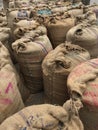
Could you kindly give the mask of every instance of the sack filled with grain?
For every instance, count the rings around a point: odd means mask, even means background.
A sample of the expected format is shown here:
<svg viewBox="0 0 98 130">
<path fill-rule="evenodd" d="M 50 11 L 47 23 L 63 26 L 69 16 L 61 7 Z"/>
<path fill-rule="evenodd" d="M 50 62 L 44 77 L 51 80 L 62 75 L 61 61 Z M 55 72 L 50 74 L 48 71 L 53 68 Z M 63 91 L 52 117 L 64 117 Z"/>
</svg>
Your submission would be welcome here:
<svg viewBox="0 0 98 130">
<path fill-rule="evenodd" d="M 30 14 L 30 10 L 28 8 L 26 9 L 20 8 L 22 9 L 8 9 L 7 13 L 7 17 L 8 27 L 10 27 L 13 31 L 14 23 L 15 19 L 22 20 L 28 19 Z"/>
<path fill-rule="evenodd" d="M 68 78 L 68 82 L 67 83 L 69 91 L 72 96 L 75 100 L 80 99 L 81 99 L 84 105 L 85 106 L 81 109 L 80 114 L 80 116 L 84 124 L 85 128 L 85 130 L 97 130 L 98 128 L 98 67 L 97 69 L 98 63 L 98 58 L 94 59 L 93 59 L 81 64 L 82 65 L 79 65 L 74 69 L 73 70 L 70 74 Z"/>
<path fill-rule="evenodd" d="M 40 130 L 44 129 L 45 130 L 84 130 L 83 124 L 82 123 L 78 115 L 79 107 L 81 108 L 81 102 L 78 102 L 78 106 L 77 108 L 77 103 L 70 100 L 68 102 L 64 104 L 64 108 L 59 106 L 55 106 L 47 104 L 41 105 L 36 105 L 25 108 L 9 118 L 4 121 L 0 126 L 0 130 L 6 129 L 7 130 Z"/>
<path fill-rule="evenodd" d="M 50 42 L 47 36 L 45 35 L 41 35 L 37 37 L 32 37 L 22 38 L 20 39 L 15 41 L 12 45 L 12 47 L 16 55 L 17 61 L 19 62 L 20 68 L 26 83 L 27 87 L 30 89 L 31 93 L 35 93 L 41 91 L 43 88 L 43 83 L 42 72 L 41 65 L 44 58 L 48 53 L 48 52 L 52 50 L 52 47 Z"/>
<path fill-rule="evenodd" d="M 46 27 L 43 26 L 39 24 L 40 25 L 35 26 L 31 28 L 27 27 L 28 28 L 24 27 L 17 27 L 14 32 L 13 35 L 13 36 L 15 40 L 18 39 L 22 38 L 23 37 L 32 37 L 30 38 L 35 37 L 38 35 L 42 34 L 42 35 L 46 34 L 47 36 L 47 31 Z"/>
<path fill-rule="evenodd" d="M 2 43 L 0 43 L 0 123 L 8 117 L 22 109 L 24 107 L 22 99 L 20 93 L 18 89 L 19 85 L 17 74 L 14 68 L 11 60 L 10 57 L 8 50 L 4 47 Z"/>
<path fill-rule="evenodd" d="M 87 24 L 80 24 L 76 26 L 69 30 L 66 37 L 67 41 L 71 41 L 72 44 L 76 44 L 88 50 L 92 58 L 95 57 L 97 57 L 98 55 L 98 50 L 97 52 L 98 44 L 98 26 L 86 23 Z"/>
<path fill-rule="evenodd" d="M 18 85 L 17 86 L 20 92 L 21 96 L 24 102 L 27 98 L 27 94 L 28 92 L 25 86 L 24 87 L 24 82 L 22 82 L 23 80 L 21 79 L 23 79 L 19 71 L 17 70 L 19 69 L 16 69 L 12 62 L 11 57 L 7 48 L 1 44 L 2 45 L 1 48 L 1 53 L 0 51 L 1 55 L 0 53 L 2 60 L 4 60 L 4 64 L 3 62 L 4 65 L 7 61 L 7 64 L 10 64 L 15 75 L 16 79 Z M 17 68 L 19 68 L 18 66 Z M 19 75 L 20 75 L 20 76 L 19 77 Z"/>
<path fill-rule="evenodd" d="M 27 0 L 15 0 L 14 2 L 15 8 L 17 8 L 28 7 L 29 5 L 29 1 Z"/>
<path fill-rule="evenodd" d="M 67 11 L 68 10 L 67 12 L 73 17 L 77 17 L 76 16 L 84 14 L 83 13 L 83 4 L 81 3 L 77 4 L 73 4 L 67 7 Z"/>
<path fill-rule="evenodd" d="M 44 82 L 45 98 L 45 102 L 49 103 L 62 105 L 68 98 L 69 100 L 69 95 L 66 82 L 67 82 L 67 77 L 68 75 L 72 70 L 75 66 L 89 59 L 90 57 L 88 51 L 76 45 L 73 45 L 67 42 L 60 45 L 48 54 L 45 58 L 42 64 L 43 72 Z"/>
<path fill-rule="evenodd" d="M 48 36 L 51 41 L 51 43 L 52 43 L 54 48 L 58 45 L 63 42 L 65 42 L 66 38 L 66 35 L 70 28 L 71 29 L 75 24 L 75 19 L 71 18 L 68 14 L 69 13 L 61 14 L 59 13 L 54 16 L 50 17 L 50 18 L 46 25 L 48 33 Z"/>
<path fill-rule="evenodd" d="M 40 25 L 34 20 L 19 20 L 21 21 L 16 22 L 18 21 L 14 22 L 14 27 L 15 29 L 21 27 L 31 29 L 35 28 Z"/>
<path fill-rule="evenodd" d="M 87 13 L 80 15 L 79 14 L 76 18 L 76 26 L 78 24 L 85 23 L 96 24 L 96 19 L 97 21 L 96 14 L 92 11 L 88 11 Z"/>
</svg>

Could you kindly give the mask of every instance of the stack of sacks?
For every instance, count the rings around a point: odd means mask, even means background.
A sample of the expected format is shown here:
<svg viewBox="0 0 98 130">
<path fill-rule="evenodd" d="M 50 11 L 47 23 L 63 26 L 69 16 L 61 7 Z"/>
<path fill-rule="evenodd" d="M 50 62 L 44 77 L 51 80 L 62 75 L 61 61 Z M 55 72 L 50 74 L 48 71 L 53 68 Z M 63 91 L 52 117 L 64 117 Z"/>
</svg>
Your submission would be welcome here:
<svg viewBox="0 0 98 130">
<path fill-rule="evenodd" d="M 98 130 L 98 58 L 94 59 L 93 59 L 81 64 L 82 65 L 78 65 L 70 74 L 68 78 L 68 83 L 67 81 L 69 91 L 72 96 L 75 100 L 81 99 L 84 105 L 83 109 L 81 109 L 80 114 L 81 119 L 83 122 L 85 126 L 85 130 Z"/>
<path fill-rule="evenodd" d="M 20 82 L 18 78 L 19 78 L 15 69 L 14 68 L 11 60 L 10 57 L 8 50 L 4 47 L 2 43 L 0 43 L 0 123 L 5 119 L 10 116 L 16 112 L 20 110 L 24 107 L 23 102 L 21 98 L 21 96 L 19 92 L 18 87 L 22 87 L 18 85 L 20 85 Z"/>
<path fill-rule="evenodd" d="M 86 23 L 81 23 L 83 24 L 78 24 L 78 25 L 69 30 L 66 37 L 67 41 L 69 41 L 73 44 L 76 44 L 88 50 L 92 58 L 95 57 L 97 57 L 98 55 L 98 49 L 97 51 L 98 45 L 98 26 Z"/>
<path fill-rule="evenodd" d="M 43 71 L 44 82 L 45 98 L 45 102 L 49 103 L 62 105 L 69 97 L 69 95 L 66 82 L 67 82 L 67 77 L 70 72 L 71 72 L 74 67 L 83 62 L 91 58 L 90 57 L 89 52 L 84 49 L 76 45 L 72 45 L 72 44 L 65 42 L 67 43 L 63 44 L 60 45 L 48 54 L 45 58 L 42 65 Z"/>
<path fill-rule="evenodd" d="M 75 102 L 71 100 L 69 100 L 64 104 L 64 108 L 59 106 L 55 106 L 47 104 L 43 105 L 36 105 L 25 108 L 9 118 L 4 121 L 0 126 L 0 130 L 33 130 L 43 130 L 41 129 L 48 130 L 84 130 L 83 124 L 79 118 L 78 113 L 79 110 L 82 106 L 81 102 Z"/>
<path fill-rule="evenodd" d="M 18 62 L 20 66 L 21 71 L 25 80 L 25 82 L 28 88 L 30 89 L 31 93 L 35 93 L 39 92 L 43 89 L 43 85 L 42 70 L 41 65 L 44 58 L 48 53 L 48 52 L 52 50 L 52 47 L 50 42 L 48 38 L 44 29 L 39 26 L 39 30 L 37 27 L 37 30 L 29 32 L 26 36 L 20 39 L 15 41 L 12 45 L 12 47 L 14 51 Z"/>
</svg>

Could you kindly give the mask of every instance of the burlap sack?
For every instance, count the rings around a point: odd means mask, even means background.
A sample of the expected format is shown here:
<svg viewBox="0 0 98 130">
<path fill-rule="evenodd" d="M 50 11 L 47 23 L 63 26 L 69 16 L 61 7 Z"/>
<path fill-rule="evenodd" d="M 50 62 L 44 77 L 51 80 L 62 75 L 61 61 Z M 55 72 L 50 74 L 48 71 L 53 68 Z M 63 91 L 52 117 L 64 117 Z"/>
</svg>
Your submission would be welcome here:
<svg viewBox="0 0 98 130">
<path fill-rule="evenodd" d="M 51 43 L 52 43 L 54 48 L 58 45 L 63 42 L 65 42 L 66 38 L 66 35 L 69 29 L 71 29 L 75 24 L 75 19 L 71 18 L 67 13 L 65 14 L 59 14 L 59 12 L 57 16 L 57 14 L 51 18 L 50 19 L 46 26 L 48 31 L 48 36 L 51 41 Z"/>
<path fill-rule="evenodd" d="M 21 71 L 25 80 L 27 86 L 30 90 L 33 93 L 40 92 L 38 91 L 42 90 L 43 86 L 43 82 L 42 73 L 41 64 L 44 58 L 47 54 L 48 52 L 52 50 L 52 47 L 50 42 L 47 36 L 46 35 L 42 35 L 42 36 L 37 37 L 33 39 L 34 38 L 22 38 L 20 39 L 15 41 L 12 45 L 12 47 L 15 53 L 21 69 Z"/>
<path fill-rule="evenodd" d="M 17 19 L 19 11 L 19 9 L 9 9 L 7 12 L 7 17 L 8 27 L 10 27 L 13 31 L 14 23 L 15 19 Z M 30 15 L 30 11 L 27 9 L 29 8 L 25 9 L 27 11 L 28 17 Z M 26 19 L 28 18 L 23 18 Z M 22 11 L 22 8 L 21 9 Z"/>
<path fill-rule="evenodd" d="M 66 37 L 67 41 L 71 41 L 73 43 L 71 44 L 76 44 L 88 50 L 92 58 L 95 57 L 97 57 L 98 55 L 98 50 L 97 52 L 98 44 L 98 27 L 94 25 L 88 24 L 80 24 L 76 26 L 69 30 Z"/>
<path fill-rule="evenodd" d="M 83 109 L 81 109 L 80 114 L 80 116 L 85 126 L 85 130 L 97 130 L 98 128 L 98 75 L 97 77 L 98 73 L 98 69 L 97 67 L 98 63 L 98 59 L 92 59 L 94 60 L 90 60 L 77 66 L 70 74 L 68 78 L 68 82 L 67 82 L 69 90 L 73 98 L 80 98 L 82 101 L 84 105 Z"/>
<path fill-rule="evenodd" d="M 64 104 L 64 108 L 63 108 L 59 106 L 55 106 L 47 104 L 43 105 L 37 105 L 28 107 L 17 113 L 6 120 L 1 124 L 0 129 L 1 130 L 5 129 L 8 130 L 20 130 L 20 129 L 24 130 L 28 129 L 29 130 L 43 130 L 41 129 L 48 130 L 60 130 L 58 129 L 65 130 L 84 130 L 83 125 L 77 114 L 78 114 L 78 109 L 75 104 L 77 103 L 73 103 L 73 105 L 70 105 L 72 104 L 71 102 L 73 101 L 68 101 L 68 102 Z M 73 107 L 74 111 L 71 109 L 70 110 L 68 109 Z M 78 105 L 79 107 L 79 104 Z"/>
<path fill-rule="evenodd" d="M 25 28 L 32 29 L 37 27 L 38 26 L 39 26 L 38 22 L 37 24 L 36 21 L 32 20 L 21 20 L 18 22 L 14 22 L 14 28 L 22 27 Z"/>
<path fill-rule="evenodd" d="M 43 35 L 46 34 L 47 36 L 47 29 L 43 26 L 39 25 L 37 26 L 36 26 L 33 28 L 32 29 L 27 27 L 28 28 L 23 27 L 19 27 L 16 29 L 15 30 L 13 36 L 14 34 L 14 39 L 17 40 L 15 39 L 19 39 L 23 37 L 32 37 L 30 38 L 35 37 L 39 35 Z"/>
<path fill-rule="evenodd" d="M 7 47 L 6 49 L 1 43 L 1 53 L 0 51 L 1 54 L 0 55 L 3 61 L 4 61 L 3 64 L 7 63 L 8 65 L 9 63 L 12 68 L 13 72 L 15 75 L 17 83 L 17 86 L 20 92 L 21 96 L 24 102 L 27 98 L 26 94 L 28 93 L 28 92 L 25 86 L 24 87 L 24 82 L 22 77 L 18 69 L 16 69 L 12 62 L 11 57 L 8 50 L 7 51 Z"/>
<path fill-rule="evenodd" d="M 24 107 L 23 102 L 21 98 L 21 96 L 18 89 L 18 85 L 19 85 L 18 83 L 16 74 L 11 61 L 10 56 L 7 49 L 1 44 L 3 43 L 0 43 L 0 123 L 5 119 L 10 116 L 16 112 L 18 112 L 20 110 Z"/>
<path fill-rule="evenodd" d="M 77 4 L 74 0 L 75 3 L 67 7 L 68 13 L 73 17 L 75 17 L 79 15 L 83 14 L 83 4 L 81 2 L 77 2 Z"/>
<path fill-rule="evenodd" d="M 98 17 L 98 5 L 96 4 L 92 4 L 94 5 L 89 5 L 84 7 L 84 12 L 88 12 L 86 11 L 90 10 L 96 13 L 97 19 Z"/>
<path fill-rule="evenodd" d="M 51 9 L 52 13 L 63 12 L 67 11 L 67 7 L 66 7 L 60 6 L 62 7 L 55 7 Z"/>
<path fill-rule="evenodd" d="M 15 0 L 15 8 L 28 7 L 29 5 L 29 1 L 27 0 Z"/>
<path fill-rule="evenodd" d="M 85 61 L 89 59 L 90 57 L 88 52 L 82 48 L 76 45 L 73 45 L 69 43 L 65 43 L 60 45 L 48 54 L 45 58 L 42 64 L 43 72 L 44 82 L 45 98 L 45 102 L 49 103 L 62 105 L 69 97 L 68 90 L 67 91 L 67 86 L 66 81 L 67 83 L 67 77 L 68 75 L 76 65 L 80 64 L 80 63 Z"/>
<path fill-rule="evenodd" d="M 84 23 L 96 24 L 96 19 L 97 21 L 96 14 L 94 12 L 90 11 L 87 12 L 87 13 L 80 15 L 79 14 L 76 18 L 76 25 L 79 24 L 83 23 L 86 24 Z"/>
</svg>

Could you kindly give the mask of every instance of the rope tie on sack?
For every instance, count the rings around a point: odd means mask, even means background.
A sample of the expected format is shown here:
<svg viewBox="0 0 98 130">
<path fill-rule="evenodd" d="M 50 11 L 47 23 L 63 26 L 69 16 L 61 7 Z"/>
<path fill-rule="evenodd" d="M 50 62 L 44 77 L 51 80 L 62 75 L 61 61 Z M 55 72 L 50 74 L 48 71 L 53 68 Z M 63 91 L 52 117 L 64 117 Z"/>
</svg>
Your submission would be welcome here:
<svg viewBox="0 0 98 130">
<path fill-rule="evenodd" d="M 21 44 L 20 42 L 16 48 L 16 52 L 17 54 L 21 51 L 26 50 L 26 47 L 24 43 L 22 42 Z"/>
</svg>

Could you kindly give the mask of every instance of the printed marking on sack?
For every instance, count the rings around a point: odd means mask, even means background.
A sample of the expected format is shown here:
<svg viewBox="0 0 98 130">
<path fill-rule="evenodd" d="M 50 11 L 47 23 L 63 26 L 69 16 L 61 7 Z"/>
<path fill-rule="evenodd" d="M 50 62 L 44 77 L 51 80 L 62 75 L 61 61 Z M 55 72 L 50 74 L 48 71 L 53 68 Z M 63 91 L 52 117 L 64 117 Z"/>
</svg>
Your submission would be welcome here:
<svg viewBox="0 0 98 130">
<path fill-rule="evenodd" d="M 6 95 L 11 89 L 14 93 L 13 89 L 13 86 L 11 82 L 10 82 L 7 87 L 5 91 Z"/>
<path fill-rule="evenodd" d="M 6 98 L 4 99 L 0 99 L 0 103 L 3 104 L 7 105 L 12 104 L 12 101 L 10 99 Z"/>
</svg>

